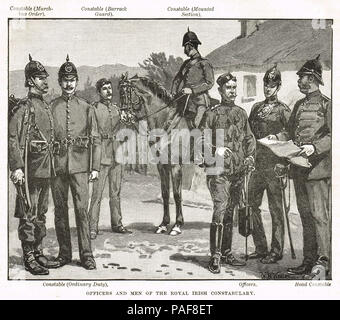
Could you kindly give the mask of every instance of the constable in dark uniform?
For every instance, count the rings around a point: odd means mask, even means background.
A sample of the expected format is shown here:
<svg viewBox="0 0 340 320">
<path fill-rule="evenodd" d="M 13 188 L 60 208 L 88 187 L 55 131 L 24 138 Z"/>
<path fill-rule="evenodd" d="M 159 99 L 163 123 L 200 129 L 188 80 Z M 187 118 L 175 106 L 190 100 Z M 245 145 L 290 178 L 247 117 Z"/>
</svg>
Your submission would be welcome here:
<svg viewBox="0 0 340 320">
<path fill-rule="evenodd" d="M 217 175 L 207 175 L 207 184 L 213 200 L 213 215 L 210 230 L 210 243 L 211 259 L 209 265 L 209 270 L 213 273 L 220 273 L 220 267 L 221 255 L 224 259 L 226 264 L 237 266 L 243 266 L 245 263 L 236 259 L 231 252 L 232 244 L 233 214 L 235 207 L 239 202 L 243 179 L 244 172 L 246 163 L 253 165 L 254 161 L 256 142 L 250 128 L 245 110 L 233 103 L 236 97 L 236 79 L 230 72 L 222 75 L 217 79 L 218 89 L 222 99 L 220 104 L 216 106 L 212 111 L 207 112 L 205 127 L 212 129 L 213 139 L 213 145 L 217 129 L 224 129 L 224 148 L 220 147 L 215 150 L 215 154 L 224 157 L 224 167 L 222 172 Z"/>
<path fill-rule="evenodd" d="M 197 36 L 194 32 L 188 30 L 188 32 L 184 34 L 182 45 L 184 48 L 184 52 L 189 58 L 182 65 L 179 71 L 174 78 L 171 91 L 175 94 L 175 98 L 184 94 L 185 96 L 177 101 L 178 108 L 172 110 L 173 115 L 170 115 L 170 119 L 175 123 L 177 123 L 176 117 L 177 118 L 184 113 L 190 127 L 194 128 L 198 128 L 205 112 L 210 105 L 210 99 L 207 91 L 213 87 L 214 81 L 214 77 L 213 68 L 209 61 L 201 56 L 198 50 L 198 47 L 201 43 Z"/>
<path fill-rule="evenodd" d="M 282 204 L 282 198 L 279 179 L 275 175 L 274 168 L 276 164 L 283 161 L 273 154 L 270 150 L 257 142 L 256 149 L 255 170 L 252 175 L 250 180 L 249 187 L 250 192 L 249 197 L 249 202 L 253 209 L 253 221 L 254 225 L 253 236 L 254 243 L 256 248 L 255 252 L 249 255 L 249 259 L 254 259 L 261 258 L 261 262 L 267 264 L 276 262 L 282 258 L 284 245 L 284 214 Z M 256 139 L 261 139 L 271 134 L 276 134 L 287 128 L 288 121 L 290 114 L 290 110 L 285 104 L 278 100 L 277 94 L 281 87 L 281 76 L 280 72 L 275 65 L 265 73 L 263 80 L 264 84 L 264 94 L 266 98 L 264 101 L 256 103 L 252 108 L 249 118 L 249 123 L 252 131 Z M 262 203 L 263 195 L 266 189 L 272 224 L 271 248 L 268 255 L 267 241 L 262 222 L 260 207 Z"/>
<path fill-rule="evenodd" d="M 315 265 L 320 266 L 327 271 L 330 266 L 331 252 L 331 217 L 330 210 L 331 178 L 331 160 L 330 156 L 331 150 L 331 100 L 320 92 L 319 85 L 323 85 L 322 72 L 322 67 L 318 57 L 315 59 L 307 61 L 297 73 L 299 77 L 298 84 L 300 91 L 306 96 L 295 104 L 288 125 L 287 131 L 269 138 L 284 140 L 292 139 L 302 149 L 301 153 L 307 157 L 312 166 L 311 168 L 292 167 L 291 173 L 293 177 L 298 207 L 303 227 L 303 251 L 304 259 L 302 265 L 287 270 L 292 274 L 308 274 Z"/>
<path fill-rule="evenodd" d="M 120 114 L 117 105 L 112 104 L 112 83 L 108 80 L 104 78 L 97 81 L 96 86 L 97 91 L 100 97 L 100 101 L 95 103 L 95 115 L 97 120 L 99 133 L 102 139 L 101 156 L 101 163 L 99 179 L 93 183 L 93 189 L 89 212 L 91 239 L 95 239 L 98 233 L 98 226 L 101 200 L 107 177 L 109 181 L 109 199 L 111 218 L 111 227 L 113 232 L 122 233 L 132 233 L 122 225 L 122 218 L 120 200 L 120 195 L 123 172 L 123 166 L 115 161 L 115 152 L 121 143 L 113 139 L 115 134 L 119 130 L 120 124 Z"/>
<path fill-rule="evenodd" d="M 87 215 L 89 191 L 88 180 L 93 181 L 97 179 L 100 168 L 100 159 L 101 153 L 100 146 L 101 140 L 98 132 L 97 123 L 94 112 L 94 108 L 85 101 L 74 95 L 78 81 L 77 69 L 67 56 L 66 62 L 59 68 L 58 78 L 62 91 L 62 95 L 54 100 L 51 105 L 55 130 L 55 138 L 57 143 L 59 143 L 59 150 L 55 157 L 55 166 L 56 176 L 52 181 L 51 188 L 55 206 L 55 224 L 58 242 L 60 247 L 58 259 L 60 265 L 64 265 L 70 262 L 72 258 L 72 252 L 70 234 L 68 210 L 68 197 L 70 187 L 73 199 L 77 230 L 80 260 L 83 267 L 87 269 L 95 269 L 96 267 L 91 248 L 88 214 Z M 90 179 L 88 175 L 90 171 Z"/>
<path fill-rule="evenodd" d="M 34 275 L 45 275 L 49 274 L 48 268 L 54 268 L 58 267 L 58 263 L 49 260 L 44 256 L 42 248 L 42 240 L 46 236 L 45 215 L 48 210 L 48 200 L 51 174 L 53 174 L 53 167 L 52 150 L 54 135 L 52 115 L 49 106 L 42 97 L 48 92 L 48 84 L 47 80 L 48 74 L 43 65 L 37 61 L 33 61 L 29 54 L 30 61 L 25 68 L 25 86 L 29 88 L 28 96 L 20 102 L 20 107 L 9 122 L 9 166 L 12 173 L 11 178 L 14 183 L 22 185 L 26 182 L 28 186 L 28 195 L 31 205 L 31 210 L 24 212 L 23 208 L 20 204 L 21 199 L 17 196 L 15 212 L 15 217 L 19 218 L 18 236 L 21 241 L 22 245 L 25 269 Z M 23 157 L 24 152 L 28 153 Z"/>
</svg>

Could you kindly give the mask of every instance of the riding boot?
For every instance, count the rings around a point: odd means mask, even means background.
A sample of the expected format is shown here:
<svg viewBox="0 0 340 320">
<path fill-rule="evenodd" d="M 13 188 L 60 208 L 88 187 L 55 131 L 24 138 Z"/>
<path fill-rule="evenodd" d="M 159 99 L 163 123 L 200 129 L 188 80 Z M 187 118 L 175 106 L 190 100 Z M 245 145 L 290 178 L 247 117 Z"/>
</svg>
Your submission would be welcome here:
<svg viewBox="0 0 340 320">
<path fill-rule="evenodd" d="M 48 275 L 49 273 L 48 269 L 42 266 L 35 260 L 34 251 L 33 245 L 31 243 L 22 241 L 23 258 L 24 262 L 25 270 L 29 271 L 32 275 Z"/>
<path fill-rule="evenodd" d="M 223 231 L 223 224 L 219 223 L 212 223 L 210 226 L 210 245 L 211 257 L 208 268 L 210 272 L 215 273 L 220 273 L 221 267 L 221 250 Z"/>
<path fill-rule="evenodd" d="M 206 110 L 206 107 L 204 106 L 200 106 L 197 108 L 197 112 L 194 120 L 194 124 L 195 128 L 198 128 L 198 130 L 201 123 L 203 117 Z"/>
<path fill-rule="evenodd" d="M 34 255 L 35 259 L 39 264 L 45 268 L 51 269 L 53 268 L 57 268 L 60 266 L 59 262 L 50 260 L 43 254 L 43 250 L 42 246 L 41 241 L 36 241 L 34 244 L 33 248 L 34 250 Z"/>
<path fill-rule="evenodd" d="M 226 223 L 228 224 L 224 224 L 224 230 L 222 240 L 222 248 L 221 246 L 222 257 L 224 258 L 231 252 L 232 240 L 232 235 L 233 227 L 232 223 Z"/>
</svg>

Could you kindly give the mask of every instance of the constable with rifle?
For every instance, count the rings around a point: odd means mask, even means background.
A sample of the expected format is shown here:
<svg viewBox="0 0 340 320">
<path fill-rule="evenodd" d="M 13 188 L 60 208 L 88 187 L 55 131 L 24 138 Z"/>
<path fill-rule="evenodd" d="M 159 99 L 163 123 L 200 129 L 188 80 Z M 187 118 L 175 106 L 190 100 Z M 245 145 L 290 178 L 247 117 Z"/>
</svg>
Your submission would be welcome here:
<svg viewBox="0 0 340 320">
<path fill-rule="evenodd" d="M 25 85 L 29 90 L 28 95 L 25 99 L 18 101 L 17 107 L 11 109 L 16 110 L 9 122 L 9 165 L 11 172 L 11 178 L 17 189 L 17 195 L 15 213 L 15 217 L 19 218 L 18 235 L 22 245 L 25 269 L 34 275 L 45 275 L 49 274 L 48 268 L 57 268 L 59 264 L 46 258 L 43 253 L 42 240 L 46 236 L 45 215 L 48 210 L 48 202 L 50 179 L 54 173 L 53 160 L 53 150 L 54 132 L 52 115 L 49 106 L 42 96 L 48 92 L 47 72 L 41 63 L 33 60 L 29 54 L 29 62 L 25 68 Z"/>
</svg>

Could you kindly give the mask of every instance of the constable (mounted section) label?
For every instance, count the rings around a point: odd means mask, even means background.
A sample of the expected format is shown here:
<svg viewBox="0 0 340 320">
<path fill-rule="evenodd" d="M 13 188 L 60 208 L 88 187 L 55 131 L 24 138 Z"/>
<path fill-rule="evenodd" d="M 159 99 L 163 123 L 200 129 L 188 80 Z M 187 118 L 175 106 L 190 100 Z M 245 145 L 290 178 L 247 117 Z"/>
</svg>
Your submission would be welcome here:
<svg viewBox="0 0 340 320">
<path fill-rule="evenodd" d="M 172 7 L 170 6 L 166 8 L 168 12 L 173 12 L 180 13 L 180 16 L 183 17 L 203 17 L 203 16 L 205 13 L 214 12 L 214 7 L 189 7 L 185 6 L 179 7 Z"/>
</svg>

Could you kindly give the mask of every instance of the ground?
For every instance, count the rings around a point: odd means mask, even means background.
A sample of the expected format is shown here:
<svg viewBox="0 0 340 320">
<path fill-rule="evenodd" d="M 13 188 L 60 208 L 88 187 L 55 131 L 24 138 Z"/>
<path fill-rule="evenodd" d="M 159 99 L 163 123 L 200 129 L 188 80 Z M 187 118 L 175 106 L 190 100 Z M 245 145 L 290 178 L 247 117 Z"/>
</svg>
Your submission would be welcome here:
<svg viewBox="0 0 340 320">
<path fill-rule="evenodd" d="M 85 270 L 79 264 L 78 248 L 73 207 L 70 202 L 70 221 L 72 230 L 73 262 L 59 269 L 50 270 L 49 276 L 33 276 L 24 270 L 22 261 L 20 243 L 17 237 L 17 220 L 13 216 L 13 192 L 9 196 L 10 205 L 9 210 L 9 279 L 104 279 L 108 280 L 119 279 L 209 279 L 272 279 L 284 272 L 288 266 L 300 264 L 302 257 L 301 223 L 294 207 L 290 216 L 292 234 L 297 260 L 291 260 L 288 238 L 286 235 L 283 260 L 273 265 L 263 265 L 258 261 L 250 260 L 245 267 L 237 267 L 223 266 L 220 274 L 215 275 L 206 270 L 209 259 L 209 228 L 212 214 L 211 201 L 208 192 L 202 188 L 199 193 L 183 190 L 184 205 L 183 209 L 185 222 L 182 234 L 174 237 L 166 234 L 158 235 L 154 233 L 156 226 L 161 222 L 163 209 L 160 197 L 160 182 L 157 176 L 146 176 L 134 173 L 125 175 L 122 194 L 123 223 L 134 232 L 129 235 L 122 235 L 111 232 L 107 190 L 104 191 L 104 197 L 102 204 L 100 222 L 100 234 L 92 243 L 97 269 L 92 271 Z M 44 241 L 44 251 L 47 256 L 56 256 L 58 252 L 58 245 L 55 234 L 53 214 L 53 203 L 50 199 L 50 207 L 47 217 L 47 235 Z M 233 251 L 236 257 L 244 256 L 245 239 L 239 235 L 235 225 L 233 240 Z M 263 209 L 263 218 L 268 241 L 270 241 L 270 230 L 271 220 L 264 200 Z M 249 252 L 254 250 L 253 241 L 249 236 L 248 243 Z M 171 204 L 171 216 L 173 221 L 175 214 L 175 206 Z"/>
</svg>

